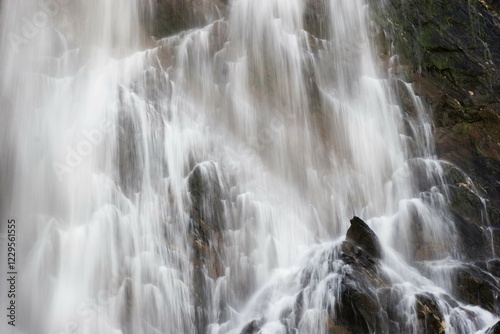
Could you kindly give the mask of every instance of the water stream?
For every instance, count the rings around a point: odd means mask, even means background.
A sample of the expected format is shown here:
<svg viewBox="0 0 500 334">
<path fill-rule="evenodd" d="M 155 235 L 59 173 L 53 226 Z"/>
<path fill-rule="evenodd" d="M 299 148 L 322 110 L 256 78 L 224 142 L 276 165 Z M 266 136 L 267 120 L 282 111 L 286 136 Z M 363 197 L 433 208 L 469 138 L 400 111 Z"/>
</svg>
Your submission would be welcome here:
<svg viewBox="0 0 500 334">
<path fill-rule="evenodd" d="M 2 322 L 2 333 L 133 333 L 239 333 L 248 322 L 259 318 L 262 333 L 328 333 L 327 309 L 336 303 L 335 294 L 348 267 L 339 256 L 339 248 L 354 214 L 364 219 L 377 234 L 385 250 L 380 270 L 405 295 L 399 309 L 407 319 L 406 333 L 419 333 L 414 294 L 425 292 L 435 297 L 446 320 L 447 333 L 471 333 L 485 329 L 499 319 L 480 307 L 454 304 L 444 297 L 452 287 L 447 268 L 461 265 L 454 224 L 447 210 L 448 198 L 440 162 L 435 159 L 430 114 L 409 85 L 392 77 L 375 55 L 369 7 L 363 0 L 330 0 L 322 14 L 327 20 L 320 40 L 307 32 L 304 23 L 305 0 L 232 0 L 226 18 L 158 41 L 146 36 L 139 17 L 153 11 L 152 2 L 134 0 L 71 0 L 33 1 L 3 0 L 0 81 L 2 86 L 1 217 L 14 216 L 17 223 L 19 276 L 17 322 L 15 330 Z M 416 256 L 410 242 L 417 216 L 424 244 L 430 245 L 424 256 L 432 273 L 425 277 L 411 265 Z M 301 320 L 294 324 L 295 315 L 284 315 L 301 293 L 303 298 Z M 395 88 L 399 85 L 411 98 L 411 112 L 405 112 Z M 313 277 L 305 288 L 301 279 L 306 271 Z"/>
</svg>

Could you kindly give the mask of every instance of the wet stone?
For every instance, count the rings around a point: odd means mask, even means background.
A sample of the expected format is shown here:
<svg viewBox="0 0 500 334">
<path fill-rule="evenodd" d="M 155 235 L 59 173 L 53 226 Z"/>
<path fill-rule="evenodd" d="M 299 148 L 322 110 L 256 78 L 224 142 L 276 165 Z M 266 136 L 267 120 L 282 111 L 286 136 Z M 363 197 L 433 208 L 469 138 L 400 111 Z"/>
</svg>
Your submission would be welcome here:
<svg viewBox="0 0 500 334">
<path fill-rule="evenodd" d="M 351 221 L 351 226 L 348 230 L 346 235 L 346 239 L 351 241 L 358 246 L 363 248 L 367 253 L 375 259 L 380 259 L 382 255 L 382 250 L 377 236 L 376 235 L 363 220 L 355 216 Z"/>
<path fill-rule="evenodd" d="M 436 301 L 431 296 L 422 294 L 418 294 L 416 297 L 416 301 L 417 317 L 419 324 L 419 333 L 434 334 L 444 334 L 446 329 L 446 323 L 442 313 L 439 309 Z"/>
</svg>

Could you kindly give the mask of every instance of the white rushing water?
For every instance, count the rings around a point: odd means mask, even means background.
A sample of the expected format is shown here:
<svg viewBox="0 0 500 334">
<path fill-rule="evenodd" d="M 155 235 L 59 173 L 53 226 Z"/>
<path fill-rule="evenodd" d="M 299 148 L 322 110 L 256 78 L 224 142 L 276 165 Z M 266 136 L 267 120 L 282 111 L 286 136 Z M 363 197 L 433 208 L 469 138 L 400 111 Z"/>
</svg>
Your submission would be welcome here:
<svg viewBox="0 0 500 334">
<path fill-rule="evenodd" d="M 338 284 L 345 266 L 335 253 L 354 215 L 360 216 L 375 230 L 385 248 L 382 270 L 406 297 L 400 311 L 408 315 L 408 332 L 418 332 L 413 295 L 424 291 L 436 296 L 447 321 L 447 333 L 470 333 L 487 328 L 497 320 L 493 314 L 474 306 L 451 306 L 439 297 L 451 288 L 445 267 L 459 265 L 453 223 L 446 210 L 447 200 L 440 164 L 434 157 L 431 123 L 426 109 L 408 85 L 391 78 L 374 55 L 368 7 L 363 0 L 331 0 L 326 7 L 323 40 L 307 34 L 304 25 L 305 0 L 232 0 L 225 19 L 157 41 L 147 38 L 140 23 L 140 13 L 155 10 L 146 0 L 69 0 L 35 1 L 3 0 L 2 9 L 1 83 L 2 87 L 1 216 L 16 218 L 18 283 L 16 330 L 2 322 L 2 333 L 51 333 L 237 333 L 251 320 L 262 317 L 262 333 L 287 333 L 282 317 L 303 288 L 298 279 L 305 269 L 315 273 L 316 281 L 304 293 L 304 312 L 298 328 L 300 333 L 328 333 L 325 309 L 324 295 Z M 436 260 L 431 281 L 409 265 L 413 258 L 410 242 L 415 214 L 419 218 L 424 242 L 434 246 L 427 258 Z M 412 99 L 413 114 L 404 113 L 394 88 L 398 83 Z M 325 255 L 336 259 L 334 273 L 324 271 Z"/>
</svg>

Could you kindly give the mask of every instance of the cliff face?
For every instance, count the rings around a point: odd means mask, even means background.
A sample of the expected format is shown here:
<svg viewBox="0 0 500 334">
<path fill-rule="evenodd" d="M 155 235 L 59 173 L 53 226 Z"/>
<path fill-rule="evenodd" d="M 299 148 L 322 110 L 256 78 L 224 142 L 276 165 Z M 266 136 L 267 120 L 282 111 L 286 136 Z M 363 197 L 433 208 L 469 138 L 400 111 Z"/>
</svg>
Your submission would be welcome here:
<svg viewBox="0 0 500 334">
<path fill-rule="evenodd" d="M 475 224 L 472 228 L 479 234 L 492 233 L 497 255 L 500 251 L 500 126 L 500 71 L 498 67 L 500 63 L 500 0 L 388 0 L 383 4 L 379 2 L 373 5 L 377 25 L 383 28 L 383 38 L 385 45 L 392 45 L 394 49 L 385 51 L 388 55 L 397 53 L 399 57 L 399 71 L 403 78 L 414 83 L 418 93 L 425 98 L 434 111 L 436 148 L 439 158 L 452 162 L 470 176 L 481 196 L 486 198 L 489 215 L 489 222 L 481 218 L 481 199 L 476 196 L 470 183 L 460 172 L 449 170 L 447 175 L 453 197 L 452 209 L 458 215 Z"/>
</svg>

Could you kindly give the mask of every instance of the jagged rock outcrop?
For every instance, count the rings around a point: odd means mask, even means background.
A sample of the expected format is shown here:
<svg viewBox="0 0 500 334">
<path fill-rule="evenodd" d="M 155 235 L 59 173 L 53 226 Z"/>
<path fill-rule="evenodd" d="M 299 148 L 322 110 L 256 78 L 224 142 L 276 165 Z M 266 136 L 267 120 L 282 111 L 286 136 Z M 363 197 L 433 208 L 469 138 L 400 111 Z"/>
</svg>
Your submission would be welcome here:
<svg viewBox="0 0 500 334">
<path fill-rule="evenodd" d="M 284 315 L 282 320 L 290 332 L 295 329 L 312 330 L 307 325 L 307 305 L 315 305 L 311 298 L 319 293 L 324 296 L 322 306 L 328 314 L 325 326 L 328 333 L 428 333 L 443 334 L 446 329 L 446 321 L 435 296 L 428 292 L 409 293 L 400 286 L 393 284 L 381 266 L 381 246 L 375 233 L 359 217 L 354 217 L 346 236 L 346 240 L 325 252 L 318 259 L 320 263 L 313 263 L 301 272 L 301 290 L 296 299 L 295 306 Z M 245 325 L 243 333 L 253 333 L 261 328 L 263 320 L 255 320 Z M 450 307 L 456 307 L 459 305 L 448 296 Z M 328 287 L 325 291 L 320 289 Z"/>
<path fill-rule="evenodd" d="M 466 332 L 472 322 L 481 327 L 476 315 L 463 305 L 477 305 L 495 314 L 499 314 L 499 300 L 498 277 L 493 276 L 500 272 L 500 264 L 495 260 L 468 264 L 450 268 L 449 275 L 454 279 L 452 291 L 430 291 L 424 287 L 412 286 L 394 279 L 383 265 L 381 246 L 377 236 L 361 218 L 353 217 L 345 240 L 327 248 L 323 248 L 312 254 L 306 266 L 298 272 L 299 289 L 295 293 L 294 301 L 282 309 L 278 325 L 274 319 L 274 325 L 286 328 L 286 332 L 325 332 L 331 334 L 402 333 L 443 334 L 449 331 Z M 258 333 L 269 325 L 268 320 L 263 316 L 249 321 L 241 330 L 241 334 L 253 334 Z M 263 308 L 275 292 L 277 287 L 272 286 L 261 295 Z M 498 324 L 488 329 L 487 333 L 496 333 Z"/>
<path fill-rule="evenodd" d="M 357 246 L 363 248 L 368 254 L 370 256 L 375 259 L 380 259 L 382 254 L 381 246 L 377 237 L 373 231 L 369 227 L 365 222 L 358 217 L 354 216 L 350 221 L 351 225 L 347 232 L 346 237 L 347 240 L 346 243 L 352 243 Z"/>
<path fill-rule="evenodd" d="M 377 237 L 364 221 L 357 217 L 351 218 L 351 225 L 346 234 L 346 241 L 343 242 L 341 248 L 341 257 L 343 262 L 353 268 L 353 273 L 345 275 L 340 288 L 340 301 L 335 307 L 335 316 L 333 316 L 335 322 L 346 327 L 352 332 L 363 332 L 367 333 L 372 332 L 387 332 L 387 315 L 380 304 L 376 293 L 377 289 L 387 287 L 389 284 L 387 279 L 380 275 L 378 268 L 378 263 L 382 255 L 381 246 Z"/>
</svg>

